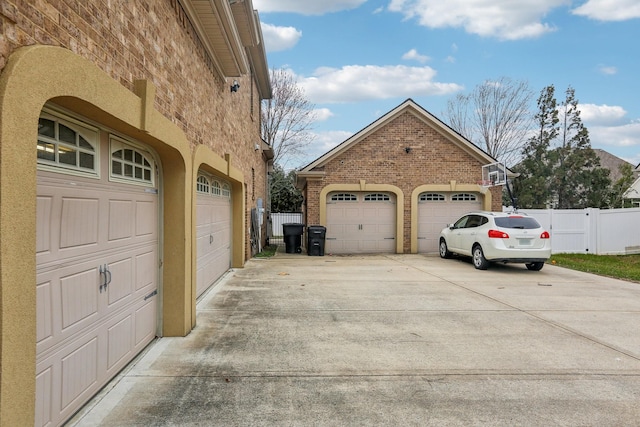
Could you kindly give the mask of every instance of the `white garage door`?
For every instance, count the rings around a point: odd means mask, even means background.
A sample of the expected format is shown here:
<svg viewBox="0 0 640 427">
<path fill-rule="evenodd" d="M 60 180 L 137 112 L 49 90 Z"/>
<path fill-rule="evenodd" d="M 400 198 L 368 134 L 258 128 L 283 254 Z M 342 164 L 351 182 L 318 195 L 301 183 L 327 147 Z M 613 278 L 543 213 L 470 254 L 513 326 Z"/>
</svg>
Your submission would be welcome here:
<svg viewBox="0 0 640 427">
<path fill-rule="evenodd" d="M 196 209 L 197 268 L 197 297 L 203 293 L 230 268 L 231 260 L 231 235 L 232 223 L 230 189 L 229 184 L 216 178 L 201 173 L 197 178 L 196 187 L 197 192 Z"/>
<path fill-rule="evenodd" d="M 37 312 L 36 377 L 36 426 L 59 425 L 76 411 L 156 337 L 159 266 L 158 195 L 155 163 L 150 151 L 69 118 L 43 113 L 39 121 L 37 194 L 36 285 Z"/>
<path fill-rule="evenodd" d="M 482 209 L 482 195 L 475 193 L 469 193 L 427 192 L 419 195 L 418 216 L 418 252 L 423 253 L 438 252 L 438 240 L 440 232 L 446 225 L 452 223 L 465 213 Z"/>
<path fill-rule="evenodd" d="M 325 253 L 341 254 L 364 253 L 396 253 L 396 210 L 395 195 L 386 193 L 329 193 L 327 201 L 327 224 L 325 248 Z"/>
</svg>

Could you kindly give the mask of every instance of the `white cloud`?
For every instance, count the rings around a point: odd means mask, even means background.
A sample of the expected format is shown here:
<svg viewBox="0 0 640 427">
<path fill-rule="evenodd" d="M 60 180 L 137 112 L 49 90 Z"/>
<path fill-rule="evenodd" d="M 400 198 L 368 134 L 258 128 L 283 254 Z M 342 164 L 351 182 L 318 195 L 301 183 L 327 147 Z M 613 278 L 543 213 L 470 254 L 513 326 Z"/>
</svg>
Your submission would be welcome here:
<svg viewBox="0 0 640 427">
<path fill-rule="evenodd" d="M 607 66 L 601 65 L 600 67 L 599 65 L 599 70 L 602 74 L 609 75 L 613 75 L 617 74 L 617 68 L 613 66 Z"/>
<path fill-rule="evenodd" d="M 428 56 L 424 55 L 418 53 L 416 49 L 411 49 L 402 56 L 402 59 L 407 60 L 415 60 L 421 63 L 425 63 L 426 62 L 430 59 Z"/>
<path fill-rule="evenodd" d="M 326 108 L 320 108 L 314 110 L 314 115 L 316 119 L 317 122 L 325 121 L 335 115 L 333 113 L 330 109 Z"/>
<path fill-rule="evenodd" d="M 296 13 L 304 15 L 321 15 L 327 13 L 340 11 L 354 9 L 367 1 L 365 0 L 324 0 L 320 1 L 316 0 L 309 1 L 293 0 L 253 0 L 253 5 L 260 13 L 279 12 L 287 12 Z"/>
<path fill-rule="evenodd" d="M 580 118 L 590 130 L 590 126 L 596 126 L 618 124 L 623 120 L 627 113 L 624 108 L 617 106 L 586 104 L 579 104 L 579 108 L 581 112 Z"/>
<path fill-rule="evenodd" d="M 390 11 L 402 13 L 406 19 L 417 18 L 420 24 L 431 28 L 464 28 L 467 32 L 487 37 L 496 37 L 500 39 L 511 40 L 527 38 L 534 38 L 550 32 L 555 31 L 554 27 L 540 20 L 553 9 L 571 3 L 571 0 L 521 0 L 517 1 L 509 0 L 450 0 L 446 1 L 438 0 L 391 0 L 389 7 Z"/>
<path fill-rule="evenodd" d="M 640 18 L 640 3 L 636 0 L 589 0 L 580 6 L 572 10 L 573 14 L 584 16 L 588 18 L 603 21 L 622 21 L 636 18 Z"/>
<path fill-rule="evenodd" d="M 302 36 L 302 32 L 293 27 L 280 27 L 265 23 L 261 23 L 261 26 L 266 52 L 273 52 L 291 49 L 295 46 Z"/>
<path fill-rule="evenodd" d="M 615 147 L 640 147 L 640 122 L 632 122 L 620 126 L 598 127 L 588 127 L 591 143 L 594 148 L 599 148 L 608 146 Z"/>
<path fill-rule="evenodd" d="M 463 89 L 460 85 L 453 83 L 442 83 L 434 81 L 436 71 L 429 67 L 410 67 L 398 65 L 397 66 L 351 65 L 339 69 L 326 67 L 317 69 L 312 77 L 298 77 L 298 82 L 305 89 L 305 94 L 312 103 L 329 103 L 354 102 L 369 100 L 452 94 Z"/>
</svg>

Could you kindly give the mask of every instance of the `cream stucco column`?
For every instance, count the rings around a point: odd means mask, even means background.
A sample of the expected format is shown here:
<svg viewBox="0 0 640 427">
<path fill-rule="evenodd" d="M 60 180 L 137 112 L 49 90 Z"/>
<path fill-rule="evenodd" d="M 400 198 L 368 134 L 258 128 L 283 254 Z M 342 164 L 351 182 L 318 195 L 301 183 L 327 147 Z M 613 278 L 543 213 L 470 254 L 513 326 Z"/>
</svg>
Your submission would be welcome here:
<svg viewBox="0 0 640 427">
<path fill-rule="evenodd" d="M 191 155 L 188 142 L 183 132 L 153 108 L 154 87 L 147 83 L 136 83 L 137 94 L 127 89 L 89 61 L 63 48 L 39 45 L 20 48 L 11 55 L 0 77 L 0 385 L 0 426 L 29 426 L 34 424 L 35 402 L 36 282 L 35 246 L 36 232 L 36 147 L 38 118 L 45 103 L 52 102 L 147 144 L 159 154 L 162 165 L 164 231 L 162 305 L 164 335 L 185 335 L 190 331 L 193 306 L 191 296 L 191 196 Z"/>
</svg>

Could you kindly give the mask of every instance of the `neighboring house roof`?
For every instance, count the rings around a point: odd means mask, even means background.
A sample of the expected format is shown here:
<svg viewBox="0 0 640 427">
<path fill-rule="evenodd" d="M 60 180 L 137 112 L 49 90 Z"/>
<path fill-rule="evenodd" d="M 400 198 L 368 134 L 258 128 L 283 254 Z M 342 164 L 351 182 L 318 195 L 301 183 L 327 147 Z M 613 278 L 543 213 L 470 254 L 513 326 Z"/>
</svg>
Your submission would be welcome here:
<svg viewBox="0 0 640 427">
<path fill-rule="evenodd" d="M 620 171 L 620 166 L 625 164 L 629 164 L 633 170 L 633 164 L 630 163 L 606 151 L 601 149 L 593 149 L 599 158 L 601 167 L 610 170 L 610 173 L 609 177 L 614 184 L 618 180 L 623 177 Z"/>
<path fill-rule="evenodd" d="M 623 197 L 629 199 L 640 199 L 640 177 L 638 177 L 635 181 L 630 187 L 624 194 Z"/>
<path fill-rule="evenodd" d="M 409 98 L 401 104 L 343 142 L 307 165 L 297 171 L 298 181 L 298 186 L 302 187 L 306 178 L 315 176 L 324 175 L 324 173 L 321 169 L 324 165 L 362 140 L 373 133 L 382 128 L 390 122 L 403 114 L 408 112 L 414 115 L 441 134 L 451 142 L 466 152 L 471 156 L 484 164 L 488 164 L 497 162 L 497 160 L 450 127 Z M 507 168 L 509 176 L 512 176 L 512 172 Z"/>
</svg>

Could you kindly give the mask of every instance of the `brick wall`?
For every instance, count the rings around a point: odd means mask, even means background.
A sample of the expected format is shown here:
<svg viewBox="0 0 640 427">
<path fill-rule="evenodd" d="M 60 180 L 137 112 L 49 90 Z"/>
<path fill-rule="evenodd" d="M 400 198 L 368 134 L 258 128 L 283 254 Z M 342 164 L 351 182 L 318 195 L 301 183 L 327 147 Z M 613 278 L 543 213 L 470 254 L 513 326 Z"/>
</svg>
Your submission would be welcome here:
<svg viewBox="0 0 640 427">
<path fill-rule="evenodd" d="M 347 150 L 324 165 L 325 177 L 318 180 L 308 179 L 305 198 L 307 210 L 307 224 L 319 223 L 319 195 L 321 190 L 328 185 L 345 183 L 356 184 L 361 180 L 366 180 L 367 184 L 390 184 L 399 187 L 404 195 L 404 253 L 410 252 L 411 194 L 417 186 L 431 184 L 448 184 L 453 180 L 460 184 L 475 184 L 482 179 L 481 167 L 483 163 L 473 158 L 466 152 L 452 143 L 412 113 L 405 112 L 382 128 L 369 135 Z M 492 210 L 501 211 L 501 188 L 491 188 L 492 196 Z M 405 148 L 410 148 L 410 153 L 406 152 Z"/>
<path fill-rule="evenodd" d="M 226 152 L 232 154 L 232 165 L 243 172 L 248 193 L 247 217 L 257 198 L 265 198 L 266 176 L 261 154 L 253 149 L 260 140 L 259 113 L 260 103 L 258 94 L 249 77 L 238 78 L 242 88 L 237 92 L 231 94 L 230 83 L 224 81 L 214 73 L 212 63 L 180 4 L 177 0 L 134 1 L 130 0 L 3 0 L 0 4 L 0 73 L 4 68 L 11 53 L 22 46 L 39 44 L 63 47 L 89 60 L 126 88 L 133 91 L 135 79 L 148 79 L 157 87 L 155 108 L 184 131 L 193 149 L 200 144 L 206 145 L 223 158 Z M 247 234 L 246 248 L 250 247 Z M 252 170 L 256 172 L 252 183 Z"/>
</svg>

